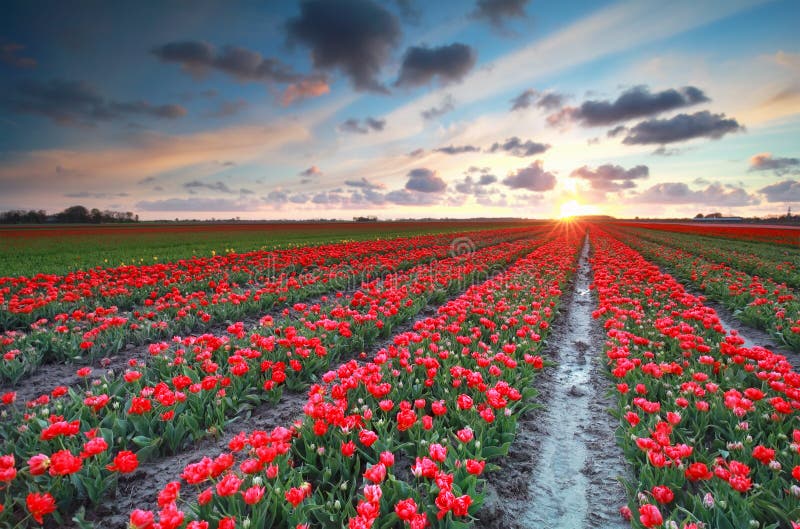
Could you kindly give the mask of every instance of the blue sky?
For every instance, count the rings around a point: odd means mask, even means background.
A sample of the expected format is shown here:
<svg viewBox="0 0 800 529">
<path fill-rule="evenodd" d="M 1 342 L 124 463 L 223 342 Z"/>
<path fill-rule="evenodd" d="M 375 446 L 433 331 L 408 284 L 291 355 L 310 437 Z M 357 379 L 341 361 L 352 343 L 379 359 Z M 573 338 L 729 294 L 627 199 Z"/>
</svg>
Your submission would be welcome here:
<svg viewBox="0 0 800 529">
<path fill-rule="evenodd" d="M 380 218 L 506 216 L 542 218 L 577 213 L 601 213 L 619 216 L 688 216 L 715 211 L 738 215 L 776 215 L 800 200 L 800 42 L 796 37 L 798 2 L 746 0 L 539 3 L 522 0 L 424 1 L 313 0 L 277 2 L 80 2 L 7 2 L 0 30 L 0 210 L 36 208 L 56 211 L 71 205 L 134 211 L 142 218 L 346 218 L 374 214 Z"/>
</svg>

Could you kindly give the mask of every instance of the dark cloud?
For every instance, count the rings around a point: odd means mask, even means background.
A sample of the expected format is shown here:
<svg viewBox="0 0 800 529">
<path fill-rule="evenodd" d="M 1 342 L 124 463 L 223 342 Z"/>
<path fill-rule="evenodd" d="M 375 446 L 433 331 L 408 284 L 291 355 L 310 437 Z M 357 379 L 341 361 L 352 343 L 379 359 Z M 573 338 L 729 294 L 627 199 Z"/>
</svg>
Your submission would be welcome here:
<svg viewBox="0 0 800 529">
<path fill-rule="evenodd" d="M 451 94 L 446 95 L 441 104 L 437 107 L 432 107 L 428 109 L 421 112 L 422 117 L 427 120 L 434 119 L 454 110 L 454 101 Z"/>
<path fill-rule="evenodd" d="M 138 181 L 137 183 L 141 185 L 145 185 L 156 181 L 156 178 L 152 176 L 148 177 L 146 177 Z"/>
<path fill-rule="evenodd" d="M 484 167 L 470 166 L 465 172 L 465 174 L 485 173 L 489 173 L 492 169 L 489 167 Z"/>
<path fill-rule="evenodd" d="M 241 81 L 273 81 L 282 83 L 297 82 L 304 77 L 294 71 L 291 67 L 275 59 L 263 57 L 260 53 L 236 46 L 226 46 L 219 50 L 209 43 L 202 41 L 175 41 L 153 48 L 150 52 L 163 62 L 172 62 L 180 64 L 184 70 L 194 75 L 202 75 L 211 70 L 218 70 L 234 77 Z"/>
<path fill-rule="evenodd" d="M 408 174 L 409 178 L 405 186 L 406 190 L 417 191 L 423 193 L 437 193 L 442 192 L 446 189 L 447 185 L 435 172 L 425 168 L 412 169 Z"/>
<path fill-rule="evenodd" d="M 542 94 L 536 103 L 536 107 L 547 110 L 553 110 L 561 106 L 567 97 L 563 94 L 552 92 L 547 92 L 549 93 Z"/>
<path fill-rule="evenodd" d="M 241 99 L 230 101 L 224 101 L 220 103 L 217 109 L 206 114 L 209 117 L 222 118 L 236 115 L 248 107 L 248 103 Z"/>
<path fill-rule="evenodd" d="M 514 173 L 508 175 L 501 183 L 513 189 L 526 189 L 532 191 L 545 191 L 553 189 L 556 183 L 556 179 L 555 175 L 543 169 L 543 161 L 537 160 L 527 167 L 518 170 Z"/>
<path fill-rule="evenodd" d="M 534 105 L 539 108 L 547 110 L 553 110 L 561 106 L 566 98 L 565 95 L 553 92 L 549 92 L 542 94 L 533 89 L 527 89 L 510 101 L 512 104 L 511 111 L 515 111 L 525 109 Z"/>
<path fill-rule="evenodd" d="M 37 61 L 30 57 L 26 57 L 21 55 L 22 50 L 24 50 L 26 46 L 13 42 L 0 43 L 0 62 L 16 68 L 27 69 L 35 68 L 37 65 Z"/>
<path fill-rule="evenodd" d="M 479 152 L 480 148 L 475 146 L 469 145 L 457 146 L 449 145 L 451 146 L 442 147 L 434 149 L 435 152 L 440 152 L 451 155 L 474 152 Z"/>
<path fill-rule="evenodd" d="M 627 127 L 623 125 L 618 125 L 620 126 L 615 127 L 606 132 L 607 137 L 612 138 L 616 137 L 627 132 L 628 128 Z"/>
<path fill-rule="evenodd" d="M 713 139 L 718 139 L 729 133 L 737 132 L 745 129 L 734 118 L 726 118 L 725 114 L 711 114 L 708 110 L 691 114 L 680 114 L 668 119 L 654 119 L 641 122 L 631 128 L 622 142 L 629 145 L 640 144 L 664 144 L 689 140 L 695 138 L 705 137 Z"/>
<path fill-rule="evenodd" d="M 189 182 L 185 183 L 183 187 L 190 190 L 201 189 L 207 189 L 212 191 L 226 193 L 231 194 L 237 192 L 227 186 L 224 182 L 218 181 L 212 184 L 210 183 L 206 183 L 196 180 L 194 180 Z"/>
<path fill-rule="evenodd" d="M 23 81 L 4 97 L 4 104 L 17 113 L 33 114 L 44 116 L 61 125 L 84 126 L 92 126 L 98 121 L 108 121 L 135 116 L 142 116 L 172 119 L 186 115 L 186 108 L 176 104 L 156 105 L 143 101 L 120 102 L 106 99 L 91 85 L 83 81 L 73 81 L 53 79 L 47 82 L 32 80 Z"/>
<path fill-rule="evenodd" d="M 390 58 L 392 51 L 400 39 L 401 31 L 398 19 L 381 5 L 369 0 L 339 0 L 332 2 L 325 0 L 304 0 L 300 6 L 300 15 L 286 22 L 290 42 L 298 42 L 310 47 L 314 67 L 323 69 L 338 68 L 348 76 L 356 89 L 386 93 L 386 89 L 378 80 L 381 68 Z"/>
<path fill-rule="evenodd" d="M 796 158 L 775 157 L 770 153 L 761 153 L 755 155 L 750 158 L 750 164 L 749 171 L 771 171 L 778 176 L 782 176 L 788 174 L 800 174 L 800 159 Z"/>
<path fill-rule="evenodd" d="M 522 110 L 530 107 L 538 96 L 538 91 L 531 89 L 527 89 L 517 96 L 510 101 L 512 104 L 511 111 Z"/>
<path fill-rule="evenodd" d="M 425 152 L 425 149 L 421 148 L 418 148 L 408 153 L 407 156 L 414 158 L 422 156 Z"/>
<path fill-rule="evenodd" d="M 758 192 L 766 196 L 768 202 L 800 202 L 800 182 L 795 180 L 785 180 L 759 189 Z"/>
<path fill-rule="evenodd" d="M 289 197 L 288 201 L 296 204 L 301 204 L 306 203 L 310 200 L 309 196 L 303 193 L 299 193 L 289 196 Z"/>
<path fill-rule="evenodd" d="M 499 151 L 503 151 L 518 157 L 526 157 L 540 154 L 548 150 L 551 146 L 547 144 L 538 143 L 531 140 L 527 140 L 523 142 L 520 138 L 515 136 L 507 139 L 504 143 L 494 143 L 488 151 L 493 153 Z"/>
<path fill-rule="evenodd" d="M 692 190 L 687 184 L 680 182 L 668 182 L 655 185 L 632 198 L 637 202 L 671 204 L 695 204 L 711 206 L 738 206 L 755 205 L 760 202 L 758 198 L 740 187 L 727 186 L 717 183 L 713 183 L 700 190 Z"/>
<path fill-rule="evenodd" d="M 644 165 L 639 165 L 630 169 L 626 169 L 618 165 L 606 164 L 600 166 L 595 169 L 591 169 L 587 166 L 580 167 L 572 172 L 570 176 L 588 181 L 594 190 L 603 191 L 618 191 L 636 187 L 634 180 L 648 178 L 649 174 L 649 168 Z"/>
<path fill-rule="evenodd" d="M 487 20 L 496 28 L 503 29 L 506 19 L 526 18 L 525 7 L 530 0 L 477 0 L 475 9 L 471 14 L 471 18 Z"/>
<path fill-rule="evenodd" d="M 227 211 L 225 212 L 251 211 L 258 208 L 253 204 L 239 200 L 216 198 L 171 198 L 169 199 L 146 201 L 140 201 L 136 203 L 136 208 L 145 211 L 171 211 L 212 212 Z"/>
<path fill-rule="evenodd" d="M 315 165 L 313 165 L 306 169 L 300 172 L 299 175 L 309 178 L 319 176 L 323 174 L 321 170 Z"/>
<path fill-rule="evenodd" d="M 382 189 L 385 187 L 383 184 L 370 182 L 370 181 L 363 177 L 358 180 L 346 180 L 345 183 L 346 186 L 364 189 Z"/>
<path fill-rule="evenodd" d="M 408 48 L 404 55 L 400 73 L 394 86 L 409 87 L 420 86 L 428 83 L 436 76 L 442 84 L 459 81 L 472 69 L 477 59 L 476 52 L 469 46 L 459 43 L 454 43 L 449 45 L 432 48 L 412 46 Z"/>
<path fill-rule="evenodd" d="M 577 122 L 587 126 L 598 126 L 609 125 L 637 118 L 656 115 L 665 112 L 710 101 L 703 91 L 693 86 L 684 87 L 678 90 L 670 89 L 652 94 L 646 86 L 636 86 L 622 93 L 615 101 L 599 100 L 589 100 L 584 102 L 578 107 L 564 107 L 558 112 L 549 116 L 547 121 L 552 125 L 561 125 L 567 122 Z"/>
<path fill-rule="evenodd" d="M 339 130 L 343 132 L 366 134 L 372 131 L 379 132 L 384 130 L 386 123 L 386 119 L 378 119 L 370 117 L 364 118 L 363 125 L 361 121 L 355 118 L 350 118 L 339 125 Z"/>
</svg>

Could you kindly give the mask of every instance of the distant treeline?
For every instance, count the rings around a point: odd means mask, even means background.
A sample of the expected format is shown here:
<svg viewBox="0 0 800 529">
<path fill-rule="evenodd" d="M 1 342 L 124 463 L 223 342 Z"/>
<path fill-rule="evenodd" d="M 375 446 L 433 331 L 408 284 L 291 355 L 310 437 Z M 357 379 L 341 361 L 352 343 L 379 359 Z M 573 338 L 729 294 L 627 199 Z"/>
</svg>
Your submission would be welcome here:
<svg viewBox="0 0 800 529">
<path fill-rule="evenodd" d="M 30 223 L 34 224 L 49 223 L 130 223 L 139 221 L 139 217 L 132 212 L 102 211 L 96 208 L 90 210 L 83 206 L 78 205 L 67 208 L 57 214 L 48 214 L 43 210 L 16 210 L 0 212 L 0 224 L 13 224 Z"/>
</svg>

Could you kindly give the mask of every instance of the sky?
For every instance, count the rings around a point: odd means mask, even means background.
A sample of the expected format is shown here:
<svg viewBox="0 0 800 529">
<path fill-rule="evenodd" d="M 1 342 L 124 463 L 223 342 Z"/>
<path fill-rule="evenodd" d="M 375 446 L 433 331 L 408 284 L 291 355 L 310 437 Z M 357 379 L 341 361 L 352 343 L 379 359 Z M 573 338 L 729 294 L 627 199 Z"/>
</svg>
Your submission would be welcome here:
<svg viewBox="0 0 800 529">
<path fill-rule="evenodd" d="M 800 3 L 795 0 L 663 0 L 542 2 L 522 0 L 362 0 L 240 1 L 10 1 L 0 21 L 0 210 L 43 209 L 53 213 L 73 205 L 137 213 L 141 219 L 345 219 L 372 214 L 381 219 L 500 217 L 549 218 L 578 214 L 605 214 L 620 217 L 691 217 L 699 213 L 750 216 L 779 215 L 800 204 Z"/>
</svg>

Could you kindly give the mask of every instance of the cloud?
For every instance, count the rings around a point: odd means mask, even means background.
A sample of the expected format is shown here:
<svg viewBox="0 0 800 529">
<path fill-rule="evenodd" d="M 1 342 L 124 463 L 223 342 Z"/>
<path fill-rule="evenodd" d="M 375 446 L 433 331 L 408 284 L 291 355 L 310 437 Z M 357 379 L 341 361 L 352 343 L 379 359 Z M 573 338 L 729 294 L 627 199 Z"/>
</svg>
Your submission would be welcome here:
<svg viewBox="0 0 800 529">
<path fill-rule="evenodd" d="M 618 191 L 636 187 L 634 180 L 648 178 L 649 174 L 649 168 L 644 165 L 638 165 L 630 169 L 626 169 L 618 165 L 606 164 L 600 166 L 595 169 L 591 169 L 587 166 L 583 166 L 573 171 L 570 176 L 588 181 L 594 190 L 603 191 Z"/>
<path fill-rule="evenodd" d="M 533 89 L 527 89 L 510 101 L 512 104 L 511 111 L 522 110 L 530 107 L 538 96 L 538 92 Z"/>
<path fill-rule="evenodd" d="M 425 151 L 426 150 L 422 148 L 418 148 L 408 153 L 407 154 L 408 157 L 415 158 L 424 155 Z"/>
<path fill-rule="evenodd" d="M 248 107 L 248 103 L 241 99 L 230 101 L 224 101 L 220 103 L 219 107 L 215 110 L 206 114 L 205 116 L 219 118 L 228 117 L 239 114 L 240 112 Z"/>
<path fill-rule="evenodd" d="M 440 195 L 423 192 L 418 192 L 413 190 L 403 189 L 387 192 L 383 197 L 386 202 L 388 202 L 399 205 L 418 206 L 437 204 L 441 199 Z"/>
<path fill-rule="evenodd" d="M 0 44 L 0 62 L 16 68 L 27 69 L 35 68 L 37 65 L 37 61 L 30 57 L 21 56 L 19 53 L 26 48 L 25 46 L 14 42 L 5 42 Z"/>
<path fill-rule="evenodd" d="M 518 157 L 526 157 L 540 154 L 548 150 L 551 146 L 548 144 L 538 143 L 531 140 L 522 141 L 519 137 L 515 136 L 507 139 L 504 143 L 494 143 L 488 151 L 493 153 L 499 151 L 503 151 Z"/>
<path fill-rule="evenodd" d="M 444 191 L 448 186 L 435 172 L 425 168 L 412 169 L 408 174 L 409 178 L 405 186 L 406 189 L 412 191 L 418 191 L 422 193 L 439 193 Z"/>
<path fill-rule="evenodd" d="M 237 46 L 224 46 L 220 52 L 212 44 L 202 41 L 175 41 L 151 49 L 151 53 L 163 62 L 172 62 L 180 64 L 184 70 L 196 76 L 205 74 L 210 70 L 217 70 L 232 76 L 241 81 L 271 81 L 283 83 L 296 82 L 302 79 L 301 75 L 294 72 L 291 66 L 283 64 L 279 60 L 263 57 L 260 53 Z"/>
<path fill-rule="evenodd" d="M 800 159 L 796 158 L 773 157 L 772 153 L 760 153 L 755 155 L 750 158 L 750 164 L 749 171 L 773 171 L 775 175 L 782 176 L 788 174 L 800 174 Z"/>
<path fill-rule="evenodd" d="M 309 178 L 319 176 L 323 174 L 323 173 L 316 165 L 312 165 L 312 166 L 303 171 L 300 172 L 299 175 Z"/>
<path fill-rule="evenodd" d="M 132 116 L 142 116 L 172 119 L 184 116 L 187 112 L 185 108 L 177 104 L 156 105 L 143 101 L 120 102 L 106 99 L 95 88 L 85 81 L 74 81 L 58 79 L 52 79 L 47 82 L 27 80 L 20 83 L 4 97 L 4 104 L 17 113 L 31 114 L 44 116 L 61 125 L 80 126 L 93 126 L 98 121 L 109 121 Z"/>
<path fill-rule="evenodd" d="M 434 149 L 435 152 L 440 152 L 451 155 L 474 152 L 479 152 L 481 148 L 471 145 L 456 146 L 450 145 L 451 146 L 442 147 Z"/>
<path fill-rule="evenodd" d="M 289 195 L 285 191 L 277 190 L 272 190 L 262 199 L 266 202 L 273 204 L 283 204 L 287 203 L 289 199 Z"/>
<path fill-rule="evenodd" d="M 137 209 L 145 211 L 184 212 L 218 212 L 253 211 L 258 209 L 257 204 L 241 200 L 218 198 L 201 198 L 172 198 L 160 200 L 145 200 L 137 202 L 135 206 Z"/>
<path fill-rule="evenodd" d="M 236 192 L 227 186 L 224 182 L 218 181 L 212 184 L 202 182 L 197 180 L 193 180 L 184 184 L 183 187 L 190 190 L 190 192 L 195 189 L 207 189 L 212 191 L 226 193 L 231 194 Z"/>
<path fill-rule="evenodd" d="M 99 199 L 118 198 L 122 198 L 130 196 L 129 193 L 124 192 L 120 193 L 96 193 L 85 191 L 76 192 L 66 193 L 63 196 L 67 198 L 92 198 Z"/>
<path fill-rule="evenodd" d="M 374 190 L 377 189 L 383 189 L 386 185 L 379 183 L 373 183 L 363 177 L 358 180 L 345 180 L 345 185 L 351 187 Z"/>
<path fill-rule="evenodd" d="M 628 129 L 627 127 L 623 125 L 619 125 L 607 131 L 606 135 L 610 138 L 613 138 L 625 133 L 629 130 Z"/>
<path fill-rule="evenodd" d="M 566 98 L 565 94 L 561 94 L 554 92 L 540 93 L 533 89 L 527 89 L 511 100 L 512 106 L 510 110 L 514 111 L 526 109 L 534 105 L 538 108 L 546 110 L 553 110 L 561 106 Z"/>
<path fill-rule="evenodd" d="M 359 120 L 355 118 L 350 118 L 340 124 L 338 128 L 342 132 L 363 134 L 367 134 L 371 131 L 379 132 L 384 130 L 386 123 L 386 119 L 379 119 L 368 117 L 364 119 L 363 126 Z"/>
<path fill-rule="evenodd" d="M 706 206 L 728 206 L 732 207 L 739 206 L 756 205 L 760 203 L 759 199 L 742 188 L 733 186 L 725 186 L 719 183 L 709 184 L 705 189 L 693 190 L 686 184 L 681 182 L 667 182 L 654 185 L 641 193 L 632 197 L 634 201 L 638 202 L 668 204 L 696 204 Z"/>
<path fill-rule="evenodd" d="M 439 106 L 434 106 L 422 111 L 421 115 L 424 119 L 429 120 L 434 119 L 454 110 L 454 101 L 451 95 L 447 94 L 443 99 Z"/>
<path fill-rule="evenodd" d="M 585 126 L 598 126 L 609 125 L 637 118 L 646 117 L 689 106 L 710 101 L 703 91 L 693 86 L 689 86 L 678 89 L 670 89 L 655 93 L 651 93 L 647 86 L 636 86 L 624 92 L 614 101 L 589 100 L 584 102 L 578 107 L 564 107 L 558 112 L 547 117 L 550 125 L 562 125 L 568 122 L 578 122 Z"/>
<path fill-rule="evenodd" d="M 455 186 L 455 188 L 459 193 L 475 195 L 486 195 L 489 191 L 486 187 L 498 181 L 496 176 L 489 174 L 482 174 L 478 180 L 476 180 L 469 174 L 465 176 L 464 181 L 458 182 Z"/>
<path fill-rule="evenodd" d="M 768 202 L 796 202 L 800 201 L 800 182 L 795 180 L 786 180 L 775 184 L 769 185 L 758 190 L 758 192 L 766 196 Z"/>
<path fill-rule="evenodd" d="M 288 85 L 282 95 L 281 102 L 283 106 L 288 106 L 294 102 L 309 98 L 321 96 L 330 92 L 330 87 L 327 79 L 323 77 L 310 77 Z"/>
<path fill-rule="evenodd" d="M 563 94 L 553 92 L 549 92 L 541 95 L 536 104 L 537 107 L 547 110 L 552 110 L 561 106 L 567 97 Z"/>
<path fill-rule="evenodd" d="M 493 27 L 503 30 L 506 19 L 522 18 L 526 17 L 525 7 L 529 0 L 477 0 L 476 6 L 475 10 L 471 13 L 471 17 L 475 19 L 488 20 Z"/>
<path fill-rule="evenodd" d="M 401 32 L 399 20 L 382 6 L 369 0 L 339 0 L 332 2 L 325 0 L 306 0 L 301 3 L 299 16 L 288 20 L 287 27 L 290 42 L 298 42 L 309 47 L 314 67 L 324 69 L 338 68 L 348 76 L 355 89 L 386 93 L 386 89 L 377 79 L 382 67 L 390 58 L 391 52 L 400 40 Z"/>
<path fill-rule="evenodd" d="M 545 191 L 553 189 L 556 183 L 556 176 L 549 172 L 543 170 L 543 160 L 537 160 L 529 166 L 518 170 L 514 173 L 508 175 L 501 183 L 513 189 L 526 189 L 532 191 Z"/>
<path fill-rule="evenodd" d="M 641 122 L 631 128 L 622 142 L 629 145 L 642 144 L 664 144 L 684 141 L 696 138 L 705 137 L 713 139 L 718 139 L 729 133 L 737 132 L 745 129 L 734 118 L 726 118 L 725 114 L 711 114 L 708 110 L 691 114 L 679 114 L 669 119 L 654 119 Z"/>
<path fill-rule="evenodd" d="M 465 44 L 455 43 L 433 48 L 412 46 L 408 48 L 404 55 L 400 72 L 394 86 L 405 87 L 413 87 L 427 84 L 436 77 L 443 84 L 459 81 L 472 69 L 476 62 L 477 56 L 475 50 Z"/>
</svg>

